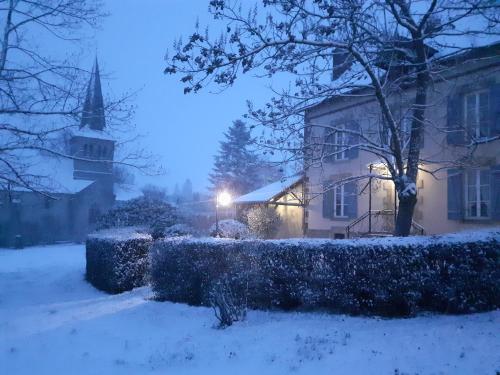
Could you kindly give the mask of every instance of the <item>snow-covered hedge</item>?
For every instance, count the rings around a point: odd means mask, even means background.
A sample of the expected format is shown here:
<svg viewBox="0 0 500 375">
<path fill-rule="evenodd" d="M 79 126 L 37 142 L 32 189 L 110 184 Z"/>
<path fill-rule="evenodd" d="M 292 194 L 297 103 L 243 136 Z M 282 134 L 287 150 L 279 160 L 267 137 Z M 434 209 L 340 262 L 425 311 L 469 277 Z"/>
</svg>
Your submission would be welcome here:
<svg viewBox="0 0 500 375">
<path fill-rule="evenodd" d="M 149 266 L 148 253 L 150 245 L 152 241 L 151 236 L 132 227 L 100 231 L 88 236 L 86 243 L 86 277 L 88 281 L 98 289 L 111 293 L 118 293 L 145 285 L 148 279 L 148 270 Z"/>
<path fill-rule="evenodd" d="M 232 290 L 244 294 L 249 306 L 255 308 L 285 308 L 323 309 L 350 314 L 373 314 L 387 316 L 409 316 L 423 310 L 447 313 L 467 313 L 500 308 L 500 229 L 491 231 L 433 237 L 357 240 L 294 240 L 282 241 L 203 239 L 168 239 L 155 243 L 152 248 L 151 283 L 157 299 L 207 306 L 210 287 L 222 279 L 230 281 Z"/>
</svg>

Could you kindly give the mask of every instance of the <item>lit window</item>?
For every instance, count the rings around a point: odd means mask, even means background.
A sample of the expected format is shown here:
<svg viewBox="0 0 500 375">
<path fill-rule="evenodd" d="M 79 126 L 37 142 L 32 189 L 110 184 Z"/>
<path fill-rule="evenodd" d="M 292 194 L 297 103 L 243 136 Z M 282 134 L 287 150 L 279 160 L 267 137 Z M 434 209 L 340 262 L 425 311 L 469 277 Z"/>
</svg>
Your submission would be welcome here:
<svg viewBox="0 0 500 375">
<path fill-rule="evenodd" d="M 465 95 L 464 100 L 464 116 L 466 129 L 468 129 L 471 136 L 475 138 L 488 137 L 489 135 L 489 95 L 487 91 L 481 91 Z"/>
<path fill-rule="evenodd" d="M 345 198 L 344 185 L 339 186 L 335 187 L 334 192 L 334 217 L 345 217 L 345 209 L 346 205 L 345 202 Z"/>
<path fill-rule="evenodd" d="M 466 179 L 466 192 L 465 196 L 466 200 L 466 217 L 472 219 L 488 218 L 490 215 L 490 183 L 488 170 L 483 170 L 477 169 L 467 171 L 465 175 Z"/>
</svg>

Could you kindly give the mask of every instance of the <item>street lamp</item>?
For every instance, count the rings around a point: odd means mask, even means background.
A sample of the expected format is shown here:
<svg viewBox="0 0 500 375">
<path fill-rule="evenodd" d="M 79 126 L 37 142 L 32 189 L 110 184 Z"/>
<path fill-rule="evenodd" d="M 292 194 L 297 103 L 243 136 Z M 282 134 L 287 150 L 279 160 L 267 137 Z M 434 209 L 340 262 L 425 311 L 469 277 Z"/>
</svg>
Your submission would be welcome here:
<svg viewBox="0 0 500 375">
<path fill-rule="evenodd" d="M 219 235 L 218 211 L 219 205 L 223 207 L 228 207 L 232 202 L 232 198 L 230 193 L 224 190 L 225 191 L 219 192 L 216 196 L 215 213 L 216 225 L 215 236 L 218 237 Z"/>
</svg>

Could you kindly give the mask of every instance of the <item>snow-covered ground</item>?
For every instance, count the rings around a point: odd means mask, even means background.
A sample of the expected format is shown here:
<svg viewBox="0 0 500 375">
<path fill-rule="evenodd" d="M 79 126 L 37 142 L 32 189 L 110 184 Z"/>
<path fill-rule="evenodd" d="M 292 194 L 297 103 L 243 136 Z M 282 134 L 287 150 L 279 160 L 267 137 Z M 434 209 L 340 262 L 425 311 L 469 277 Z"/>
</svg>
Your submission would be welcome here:
<svg viewBox="0 0 500 375">
<path fill-rule="evenodd" d="M 215 319 L 210 309 L 190 307 L 185 305 L 150 301 L 148 287 L 113 296 L 97 291 L 84 281 L 85 258 L 83 245 L 60 245 L 19 250 L 0 250 L 0 374 L 243 374 L 485 374 L 493 375 L 500 370 L 500 311 L 466 316 L 427 315 L 411 319 L 382 319 L 306 313 L 250 312 L 246 321 L 224 330 L 213 329 Z"/>
</svg>

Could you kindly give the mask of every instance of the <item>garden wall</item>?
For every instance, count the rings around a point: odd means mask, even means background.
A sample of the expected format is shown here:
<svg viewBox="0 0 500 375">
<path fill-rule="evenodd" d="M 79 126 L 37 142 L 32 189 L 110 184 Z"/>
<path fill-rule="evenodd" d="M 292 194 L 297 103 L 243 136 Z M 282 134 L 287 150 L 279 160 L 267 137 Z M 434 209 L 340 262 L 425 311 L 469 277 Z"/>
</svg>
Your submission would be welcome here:
<svg viewBox="0 0 500 375">
<path fill-rule="evenodd" d="M 386 316 L 410 316 L 422 310 L 446 313 L 469 313 L 500 308 L 500 229 L 470 233 L 430 237 L 348 240 L 314 240 L 302 239 L 282 241 L 207 239 L 168 239 L 155 243 L 151 250 L 151 284 L 157 299 L 188 303 L 194 305 L 208 305 L 211 288 L 221 281 L 230 288 L 232 293 L 244 298 L 250 308 L 317 309 L 353 314 L 372 314 Z"/>
</svg>

